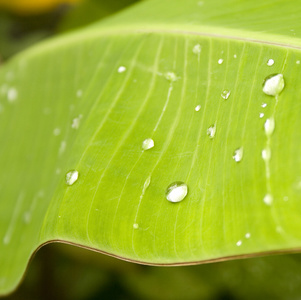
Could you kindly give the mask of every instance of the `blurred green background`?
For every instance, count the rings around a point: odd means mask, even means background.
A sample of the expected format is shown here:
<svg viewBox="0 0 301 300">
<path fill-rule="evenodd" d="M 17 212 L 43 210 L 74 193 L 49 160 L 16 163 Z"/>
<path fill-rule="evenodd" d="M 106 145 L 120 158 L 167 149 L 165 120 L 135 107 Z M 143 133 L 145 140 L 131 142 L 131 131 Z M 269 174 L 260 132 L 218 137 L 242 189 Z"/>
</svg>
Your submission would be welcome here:
<svg viewBox="0 0 301 300">
<path fill-rule="evenodd" d="M 59 244 L 50 244 L 40 249 L 31 262 L 23 281 L 19 288 L 4 299 L 72 299 L 76 300 L 87 299 L 156 299 L 160 300 L 177 299 L 207 299 L 211 300 L 246 299 L 301 299 L 301 255 L 282 255 L 186 267 L 154 267 L 138 265 L 122 261 L 97 253 L 67 245 Z M 41 1 L 35 0 L 20 0 L 14 1 L 0 0 L 0 65 L 12 56 L 33 44 L 51 36 L 61 34 L 89 24 L 95 21 L 109 16 L 128 6 L 133 5 L 140 0 L 116 0 L 112 1 L 90 0 L 83 1 L 75 0 L 64 1 L 54 0 Z"/>
</svg>

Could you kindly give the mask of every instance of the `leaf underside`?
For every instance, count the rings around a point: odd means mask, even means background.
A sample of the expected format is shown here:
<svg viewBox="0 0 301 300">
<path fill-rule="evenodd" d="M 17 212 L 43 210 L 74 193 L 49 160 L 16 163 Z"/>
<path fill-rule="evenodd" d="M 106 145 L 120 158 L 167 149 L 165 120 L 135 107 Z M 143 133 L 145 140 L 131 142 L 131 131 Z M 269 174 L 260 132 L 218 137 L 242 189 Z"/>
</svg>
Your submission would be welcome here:
<svg viewBox="0 0 301 300">
<path fill-rule="evenodd" d="M 39 246 L 50 241 L 57 240 L 101 251 L 127 260 L 158 265 L 185 264 L 276 251 L 289 251 L 301 247 L 300 197 L 301 193 L 301 163 L 300 148 L 301 108 L 299 80 L 301 74 L 300 53 L 300 1 L 254 1 L 246 3 L 239 1 L 185 1 L 185 8 L 181 1 L 153 0 L 138 5 L 113 18 L 82 30 L 39 45 L 17 56 L 0 69 L 0 167 L 0 294 L 13 290 L 20 280 L 31 256 Z M 262 90 L 262 83 L 267 76 L 278 73 L 284 74 L 285 88 L 278 97 L 266 96 Z M 180 203 L 169 203 L 165 197 L 165 189 L 174 181 L 184 181 L 188 186 L 188 196 Z M 71 170 L 78 170 L 79 179 L 71 187 L 65 184 L 65 174 Z M 275 119 L 275 130 L 270 137 L 264 132 L 266 118 Z M 153 138 L 155 147 L 142 152 L 141 144 L 147 138 Z M 268 147 L 271 151 L 271 160 L 266 162 L 262 157 L 262 150 Z M 241 148 L 243 152 L 241 162 L 233 160 L 234 151 Z M 206 132 L 212 126 L 216 128 L 215 136 L 211 139 Z M 263 200 L 268 193 L 273 201 L 268 205 Z M 220 96 L 224 91 L 231 92 L 227 100 Z M 266 65 L 269 59 L 275 60 L 272 66 Z M 120 66 L 125 66 L 125 72 L 118 72 Z M 194 110 L 200 104 L 200 111 Z"/>
</svg>

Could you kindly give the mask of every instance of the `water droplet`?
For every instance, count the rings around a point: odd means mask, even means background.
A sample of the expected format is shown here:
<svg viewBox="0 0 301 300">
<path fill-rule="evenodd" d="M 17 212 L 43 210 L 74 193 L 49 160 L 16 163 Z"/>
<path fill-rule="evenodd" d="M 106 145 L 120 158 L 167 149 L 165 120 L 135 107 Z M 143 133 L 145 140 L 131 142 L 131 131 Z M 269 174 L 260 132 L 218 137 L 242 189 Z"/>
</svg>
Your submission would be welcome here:
<svg viewBox="0 0 301 300">
<path fill-rule="evenodd" d="M 241 148 L 236 149 L 234 152 L 233 158 L 236 162 L 240 162 L 242 160 L 243 156 L 243 147 L 239 147 Z"/>
<path fill-rule="evenodd" d="M 274 64 L 274 60 L 273 59 L 269 59 L 267 63 L 267 66 L 273 66 Z"/>
<path fill-rule="evenodd" d="M 166 72 L 168 73 L 164 73 L 166 74 L 164 75 L 167 80 L 171 82 L 175 82 L 178 78 L 174 72 Z"/>
<path fill-rule="evenodd" d="M 300 60 L 297 60 L 296 63 L 297 64 L 299 65 L 300 64 Z"/>
<path fill-rule="evenodd" d="M 262 103 L 261 107 L 264 108 L 267 106 L 267 103 Z"/>
<path fill-rule="evenodd" d="M 59 152 L 59 156 L 60 156 L 65 152 L 67 144 L 66 141 L 63 140 L 63 142 L 62 140 L 60 145 Z"/>
<path fill-rule="evenodd" d="M 273 134 L 275 127 L 275 122 L 273 117 L 272 117 L 268 119 L 267 119 L 264 125 L 265 132 L 267 136 L 271 136 Z"/>
<path fill-rule="evenodd" d="M 53 132 L 54 136 L 59 136 L 61 133 L 61 129 L 59 128 L 55 128 Z"/>
<path fill-rule="evenodd" d="M 31 220 L 31 213 L 29 212 L 25 212 L 23 216 L 23 219 L 24 223 L 29 224 Z"/>
<path fill-rule="evenodd" d="M 9 102 L 13 102 L 17 99 L 18 95 L 18 91 L 14 88 L 9 88 L 7 92 L 7 99 Z"/>
<path fill-rule="evenodd" d="M 78 89 L 80 90 L 77 90 L 76 95 L 79 99 L 81 97 L 83 93 L 82 90 Z"/>
<path fill-rule="evenodd" d="M 209 138 L 213 139 L 215 137 L 216 131 L 216 126 L 215 124 L 211 126 L 207 129 L 207 134 L 209 137 Z"/>
<path fill-rule="evenodd" d="M 79 175 L 78 171 L 74 170 L 69 171 L 66 175 L 66 184 L 70 186 L 74 184 L 78 179 Z"/>
<path fill-rule="evenodd" d="M 188 192 L 188 186 L 183 182 L 178 181 L 169 185 L 166 190 L 166 199 L 171 202 L 175 202 L 174 203 L 182 201 L 186 196 Z"/>
<path fill-rule="evenodd" d="M 148 150 L 154 147 L 154 140 L 150 138 L 145 139 L 142 143 L 142 149 L 144 150 Z"/>
<path fill-rule="evenodd" d="M 249 239 L 251 236 L 251 234 L 250 233 L 246 233 L 245 236 L 245 238 Z"/>
<path fill-rule="evenodd" d="M 264 80 L 263 87 L 263 92 L 268 95 L 272 96 L 276 96 L 280 94 L 284 88 L 285 84 L 283 76 L 283 74 L 274 74 L 269 76 Z"/>
<path fill-rule="evenodd" d="M 284 201 L 288 201 L 289 200 L 288 196 L 284 196 L 283 199 Z"/>
<path fill-rule="evenodd" d="M 233 56 L 236 60 L 237 56 L 235 53 Z"/>
<path fill-rule="evenodd" d="M 193 48 L 192 52 L 195 54 L 200 54 L 202 49 L 201 45 L 200 44 L 196 44 Z"/>
<path fill-rule="evenodd" d="M 120 66 L 118 69 L 118 73 L 122 73 L 126 71 L 126 67 L 124 66 Z"/>
<path fill-rule="evenodd" d="M 222 65 L 220 64 L 222 64 L 224 60 L 221 58 L 218 60 L 218 64 Z"/>
<path fill-rule="evenodd" d="M 231 93 L 232 92 L 228 90 L 224 90 L 221 95 L 222 98 L 226 100 L 228 99 Z"/>
<path fill-rule="evenodd" d="M 271 152 L 270 148 L 266 148 L 262 150 L 262 157 L 264 161 L 269 161 L 271 158 Z"/>
<path fill-rule="evenodd" d="M 78 129 L 80 124 L 80 121 L 83 116 L 80 114 L 79 116 L 73 119 L 71 127 L 74 129 Z"/>
<path fill-rule="evenodd" d="M 203 6 L 204 4 L 204 2 L 202 1 L 198 1 L 197 5 L 199 6 Z"/>
<path fill-rule="evenodd" d="M 270 194 L 266 194 L 264 197 L 263 201 L 265 204 L 270 206 L 272 204 L 273 200 L 273 196 Z"/>
<path fill-rule="evenodd" d="M 237 241 L 236 245 L 239 246 L 243 245 L 242 244 L 242 241 L 240 240 L 238 241 Z"/>
<path fill-rule="evenodd" d="M 59 169 L 56 169 L 56 173 L 57 175 L 61 173 L 61 169 L 57 168 Z"/>
<path fill-rule="evenodd" d="M 195 110 L 196 112 L 200 111 L 201 107 L 201 105 L 197 105 L 195 108 Z"/>
<path fill-rule="evenodd" d="M 134 229 L 138 229 L 139 228 L 139 224 L 135 223 L 134 222 L 133 227 Z"/>
<path fill-rule="evenodd" d="M 264 116 L 264 113 L 260 113 L 259 116 L 261 118 L 265 117 Z"/>
</svg>

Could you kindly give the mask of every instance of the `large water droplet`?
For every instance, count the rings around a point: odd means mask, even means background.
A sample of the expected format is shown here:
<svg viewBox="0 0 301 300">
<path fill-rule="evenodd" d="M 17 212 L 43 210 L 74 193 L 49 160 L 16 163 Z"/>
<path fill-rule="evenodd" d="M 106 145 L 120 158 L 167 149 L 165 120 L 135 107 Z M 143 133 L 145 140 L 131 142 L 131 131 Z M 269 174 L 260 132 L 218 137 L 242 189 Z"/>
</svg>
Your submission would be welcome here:
<svg viewBox="0 0 301 300">
<path fill-rule="evenodd" d="M 228 90 L 224 90 L 221 95 L 222 98 L 226 100 L 228 99 L 231 93 L 232 92 Z"/>
<path fill-rule="evenodd" d="M 147 150 L 153 148 L 154 146 L 154 140 L 150 138 L 145 139 L 142 143 L 142 148 L 143 150 Z"/>
<path fill-rule="evenodd" d="M 233 158 L 236 162 L 240 162 L 242 160 L 243 156 L 243 147 L 239 147 L 241 148 L 236 149 L 234 152 Z"/>
<path fill-rule="evenodd" d="M 188 192 L 188 186 L 183 182 L 178 181 L 169 185 L 166 190 L 166 199 L 171 202 L 175 202 L 174 203 L 182 201 L 186 196 Z"/>
<path fill-rule="evenodd" d="M 209 137 L 209 138 L 213 139 L 215 137 L 216 131 L 216 126 L 215 124 L 211 126 L 207 129 L 207 134 Z"/>
<path fill-rule="evenodd" d="M 65 177 L 66 183 L 66 184 L 70 186 L 74 184 L 78 179 L 79 175 L 78 171 L 74 170 L 69 171 L 66 175 L 66 179 Z"/>
<path fill-rule="evenodd" d="M 273 201 L 273 196 L 270 194 L 266 194 L 264 197 L 263 202 L 267 205 L 271 205 Z"/>
<path fill-rule="evenodd" d="M 267 63 L 267 66 L 273 66 L 274 64 L 274 60 L 273 59 L 269 59 Z"/>
<path fill-rule="evenodd" d="M 275 122 L 273 117 L 272 117 L 268 119 L 267 119 L 264 125 L 265 132 L 267 136 L 271 136 L 273 134 L 275 127 Z"/>
<path fill-rule="evenodd" d="M 202 47 L 201 46 L 200 44 L 196 44 L 193 48 L 193 50 L 192 50 L 194 54 L 200 54 L 201 52 Z"/>
<path fill-rule="evenodd" d="M 280 94 L 284 88 L 285 84 L 283 76 L 283 74 L 274 74 L 269 76 L 264 80 L 263 87 L 263 92 L 268 95 L 272 96 L 276 96 Z"/>
</svg>

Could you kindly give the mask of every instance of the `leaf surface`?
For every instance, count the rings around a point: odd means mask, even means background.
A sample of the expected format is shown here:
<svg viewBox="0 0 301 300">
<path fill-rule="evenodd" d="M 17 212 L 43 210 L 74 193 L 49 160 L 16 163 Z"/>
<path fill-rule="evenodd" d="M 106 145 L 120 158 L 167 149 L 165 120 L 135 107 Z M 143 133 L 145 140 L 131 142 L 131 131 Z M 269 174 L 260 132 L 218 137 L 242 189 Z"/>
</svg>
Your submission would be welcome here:
<svg viewBox="0 0 301 300">
<path fill-rule="evenodd" d="M 301 74 L 300 1 L 206 1 L 154 0 L 144 2 L 118 15 L 80 31 L 47 41 L 17 56 L 0 69 L 0 139 L 0 190 L 0 293 L 4 294 L 12 290 L 19 282 L 30 258 L 37 248 L 50 241 L 61 241 L 104 252 L 117 257 L 141 263 L 163 265 L 187 264 L 280 251 L 291 251 L 301 248 L 300 197 L 301 193 L 300 118 L 301 103 L 299 78 Z M 276 98 L 263 93 L 262 83 L 267 76 L 280 73 L 284 76 L 285 88 Z M 181 203 L 172 203 L 166 200 L 165 189 L 175 181 L 186 182 L 189 193 Z M 65 175 L 72 170 L 80 172 L 78 179 L 71 187 L 65 183 Z M 264 131 L 266 119 L 275 120 L 275 129 L 270 135 Z M 156 145 L 143 152 L 141 142 L 151 137 Z M 264 149 L 271 151 L 271 160 L 263 160 L 262 153 Z M 238 163 L 233 157 L 238 149 L 244 150 Z M 269 59 L 275 60 L 272 66 L 266 65 Z M 221 97 L 230 92 L 228 99 Z"/>
</svg>

